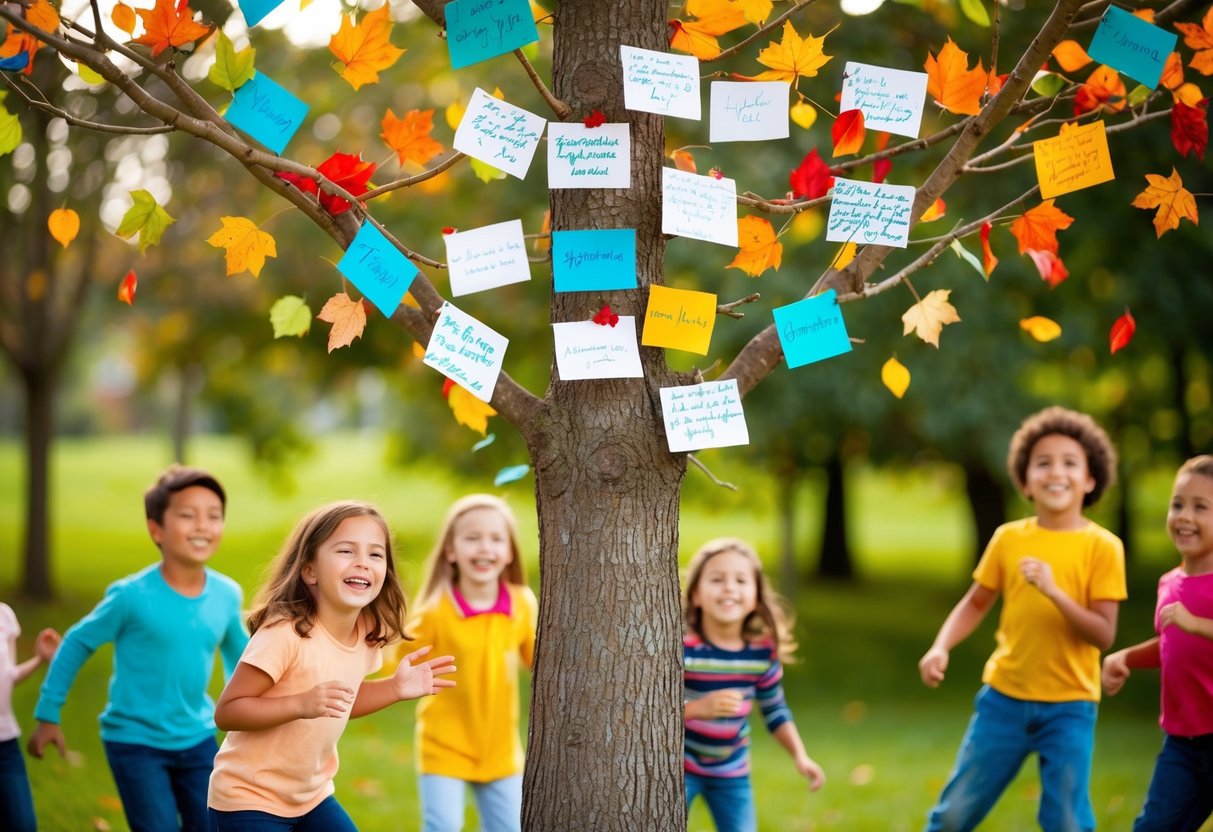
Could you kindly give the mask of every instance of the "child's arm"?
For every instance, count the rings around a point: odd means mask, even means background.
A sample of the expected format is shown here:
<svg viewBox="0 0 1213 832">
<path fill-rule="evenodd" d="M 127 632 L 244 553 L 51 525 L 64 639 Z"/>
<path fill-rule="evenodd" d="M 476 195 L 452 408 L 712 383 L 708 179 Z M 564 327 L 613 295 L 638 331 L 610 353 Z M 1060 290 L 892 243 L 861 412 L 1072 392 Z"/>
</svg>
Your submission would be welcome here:
<svg viewBox="0 0 1213 832">
<path fill-rule="evenodd" d="M 790 720 L 780 725 L 773 733 L 774 738 L 785 748 L 792 757 L 799 773 L 809 781 L 811 791 L 817 791 L 825 783 L 825 775 L 821 766 L 808 755 L 796 728 L 795 723 Z"/>
<path fill-rule="evenodd" d="M 309 719 L 323 717 L 340 717 L 350 709 L 355 697 L 355 690 L 337 681 L 325 682 L 299 694 L 283 696 L 265 696 L 275 682 L 269 674 L 257 667 L 242 661 L 237 666 L 221 695 L 215 709 L 215 721 L 218 728 L 224 731 L 250 731 L 267 729 L 298 719 Z"/>
<path fill-rule="evenodd" d="M 950 650 L 963 641 L 978 627 L 991 608 L 999 593 L 975 581 L 946 618 L 927 653 L 920 659 L 918 666 L 923 683 L 929 687 L 938 687 L 944 678 L 949 662 Z"/>
<path fill-rule="evenodd" d="M 1181 602 L 1173 602 L 1164 606 L 1159 612 L 1160 629 L 1173 624 L 1185 632 L 1200 636 L 1206 639 L 1213 640 L 1213 619 L 1205 618 L 1193 615 Z"/>
<path fill-rule="evenodd" d="M 17 666 L 13 679 L 14 684 L 18 684 L 28 678 L 36 668 L 44 662 L 49 663 L 54 657 L 62 638 L 56 630 L 49 628 L 45 628 L 37 636 L 35 642 L 35 652 L 33 656 Z M 16 648 L 14 639 L 11 655 L 16 655 Z"/>
<path fill-rule="evenodd" d="M 425 646 L 404 656 L 391 678 L 365 681 L 359 686 L 351 711 L 351 718 L 357 718 L 375 712 L 399 701 L 438 693 L 442 689 L 452 687 L 456 684 L 454 680 L 438 678 L 455 672 L 454 656 L 442 656 L 412 665 L 413 661 L 426 655 L 433 647 Z"/>
<path fill-rule="evenodd" d="M 1159 645 L 1159 638 L 1156 637 L 1147 641 L 1115 652 L 1105 657 L 1102 667 L 1101 681 L 1104 692 L 1111 696 L 1117 694 L 1124 684 L 1130 674 L 1131 669 L 1159 668 L 1161 664 Z"/>
<path fill-rule="evenodd" d="M 1082 639 L 1102 650 L 1108 649 L 1115 640 L 1119 601 L 1103 599 L 1094 600 L 1090 608 L 1084 606 L 1059 589 L 1055 583 L 1051 566 L 1038 558 L 1025 557 L 1020 562 L 1020 571 L 1026 580 L 1054 604 Z"/>
</svg>

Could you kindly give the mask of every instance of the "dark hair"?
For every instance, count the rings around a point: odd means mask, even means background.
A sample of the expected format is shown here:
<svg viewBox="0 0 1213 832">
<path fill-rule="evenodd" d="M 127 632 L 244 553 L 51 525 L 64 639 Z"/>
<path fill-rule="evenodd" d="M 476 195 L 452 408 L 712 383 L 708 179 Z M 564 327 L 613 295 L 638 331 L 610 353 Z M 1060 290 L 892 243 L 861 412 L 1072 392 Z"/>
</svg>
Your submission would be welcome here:
<svg viewBox="0 0 1213 832">
<path fill-rule="evenodd" d="M 1026 418 L 1011 438 L 1007 460 L 1008 471 L 1015 486 L 1022 492 L 1026 485 L 1026 474 L 1032 450 L 1041 439 L 1051 435 L 1066 436 L 1078 442 L 1084 450 L 1089 472 L 1095 483 L 1094 488 L 1084 496 L 1083 506 L 1091 506 L 1116 480 L 1117 454 L 1107 434 L 1089 415 L 1055 405 Z"/>
<path fill-rule="evenodd" d="M 1198 474 L 1213 479 L 1213 455 L 1199 455 L 1188 460 L 1180 466 L 1176 474 L 1176 479 L 1185 474 Z"/>
<path fill-rule="evenodd" d="M 226 498 L 225 491 L 214 476 L 200 469 L 174 464 L 160 474 L 152 486 L 145 491 L 144 497 L 146 518 L 162 525 L 172 495 L 191 487 L 198 486 L 208 489 L 217 495 L 224 511 L 226 507 Z"/>
</svg>

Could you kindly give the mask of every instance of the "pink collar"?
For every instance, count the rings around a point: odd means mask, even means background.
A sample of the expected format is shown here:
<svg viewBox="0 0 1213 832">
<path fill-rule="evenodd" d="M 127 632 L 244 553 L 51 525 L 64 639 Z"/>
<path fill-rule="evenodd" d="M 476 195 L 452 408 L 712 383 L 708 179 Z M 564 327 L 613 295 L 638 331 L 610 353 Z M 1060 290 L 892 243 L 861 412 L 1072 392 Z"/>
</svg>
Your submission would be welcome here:
<svg viewBox="0 0 1213 832">
<path fill-rule="evenodd" d="M 484 614 L 500 613 L 508 617 L 511 613 L 511 599 L 505 581 L 500 581 L 499 586 L 499 593 L 496 601 L 492 607 L 485 609 L 475 609 L 470 606 L 455 584 L 451 584 L 451 592 L 457 606 L 464 617 L 468 618 Z"/>
</svg>

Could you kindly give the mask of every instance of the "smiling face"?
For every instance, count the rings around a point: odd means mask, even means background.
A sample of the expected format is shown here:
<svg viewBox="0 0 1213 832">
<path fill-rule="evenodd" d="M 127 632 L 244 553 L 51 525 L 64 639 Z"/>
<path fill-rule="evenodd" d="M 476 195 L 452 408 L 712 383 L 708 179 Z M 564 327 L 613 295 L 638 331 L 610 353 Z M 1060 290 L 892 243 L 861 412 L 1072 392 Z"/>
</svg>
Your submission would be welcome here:
<svg viewBox="0 0 1213 832">
<path fill-rule="evenodd" d="M 149 533 L 161 552 L 166 563 L 200 569 L 215 552 L 222 538 L 224 526 L 224 507 L 217 494 L 204 486 L 192 486 L 171 494 L 161 522 L 151 519 L 147 521 Z"/>
<path fill-rule="evenodd" d="M 340 523 L 332 535 L 318 545 L 314 560 L 302 567 L 303 579 L 313 593 L 322 616 L 327 612 L 339 614 L 360 611 L 374 601 L 382 588 L 387 570 L 387 543 L 383 528 L 372 516 L 359 515 L 346 518 Z"/>
<path fill-rule="evenodd" d="M 509 524 L 501 512 L 492 507 L 480 507 L 467 510 L 454 521 L 450 542 L 444 556 L 455 569 L 458 586 L 463 594 L 468 595 L 495 592 L 503 572 L 514 559 Z"/>
<path fill-rule="evenodd" d="M 1187 472 L 1177 476 L 1167 516 L 1167 529 L 1172 541 L 1183 558 L 1185 569 L 1189 574 L 1213 572 L 1213 479 L 1198 472 Z"/>
<path fill-rule="evenodd" d="M 691 606 L 701 609 L 704 632 L 711 641 L 714 629 L 720 635 L 740 637 L 745 619 L 757 608 L 758 589 L 754 564 L 743 553 L 733 550 L 727 550 L 713 556 L 704 564 L 697 584 L 690 597 Z"/>
<path fill-rule="evenodd" d="M 1095 488 L 1096 483 L 1089 471 L 1085 449 L 1077 440 L 1060 434 L 1050 434 L 1039 439 L 1032 448 L 1025 473 L 1024 492 L 1028 499 L 1034 502 L 1038 518 L 1045 527 L 1073 525 L 1081 520 L 1085 496 Z"/>
</svg>

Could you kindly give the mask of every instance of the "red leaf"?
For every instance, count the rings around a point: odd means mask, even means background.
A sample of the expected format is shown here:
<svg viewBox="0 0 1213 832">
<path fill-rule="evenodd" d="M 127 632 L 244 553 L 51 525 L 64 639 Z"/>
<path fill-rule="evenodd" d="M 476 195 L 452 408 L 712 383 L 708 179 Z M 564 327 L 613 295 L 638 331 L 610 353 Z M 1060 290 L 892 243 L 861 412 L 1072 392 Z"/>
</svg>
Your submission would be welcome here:
<svg viewBox="0 0 1213 832">
<path fill-rule="evenodd" d="M 318 194 L 318 187 L 316 181 L 298 174 L 286 172 L 277 172 L 276 176 L 290 183 L 300 190 L 313 195 Z"/>
<path fill-rule="evenodd" d="M 833 124 L 831 132 L 834 145 L 833 156 L 856 154 L 862 146 L 866 133 L 864 118 L 862 111 L 856 108 L 842 112 Z"/>
<path fill-rule="evenodd" d="M 442 391 L 442 395 L 444 399 L 448 398 L 450 391 L 456 383 L 449 378 L 444 380 Z"/>
<path fill-rule="evenodd" d="M 872 182 L 878 184 L 883 183 L 887 178 L 893 167 L 892 161 L 886 158 L 876 160 L 873 164 L 873 175 Z"/>
<path fill-rule="evenodd" d="M 588 128 L 595 128 L 604 124 L 606 120 L 604 114 L 597 108 L 595 108 L 590 115 L 585 118 L 583 123 Z"/>
<path fill-rule="evenodd" d="M 318 172 L 356 197 L 369 190 L 368 183 L 377 165 L 373 162 L 363 162 L 361 157 L 338 152 L 331 156 L 317 168 Z M 320 204 L 332 215 L 338 215 L 348 210 L 352 206 L 347 200 L 328 193 L 321 193 Z"/>
<path fill-rule="evenodd" d="M 991 232 L 993 227 L 989 221 L 982 225 L 980 235 L 983 251 L 983 263 L 985 274 L 988 279 L 999 262 L 998 258 L 994 255 L 989 241 Z"/>
<path fill-rule="evenodd" d="M 137 287 L 137 278 L 135 270 L 131 269 L 126 275 L 120 284 L 117 295 L 119 300 L 132 306 Z"/>
<path fill-rule="evenodd" d="M 1068 272 L 1059 256 L 1054 251 L 1030 249 L 1024 252 L 1030 256 L 1040 273 L 1042 279 L 1054 288 L 1068 278 Z"/>
<path fill-rule="evenodd" d="M 604 305 L 593 317 L 593 322 L 598 325 L 615 327 L 619 320 L 619 315 L 613 313 L 608 305 Z"/>
<path fill-rule="evenodd" d="M 718 167 L 713 167 L 708 171 L 708 175 L 709 175 L 718 180 L 722 180 L 724 177 L 723 171 Z"/>
<path fill-rule="evenodd" d="M 1193 107 L 1176 100 L 1171 111 L 1171 141 L 1182 157 L 1193 151 L 1203 160 L 1208 141 L 1208 119 L 1207 108 L 1209 99 L 1205 98 Z"/>
<path fill-rule="evenodd" d="M 457 228 L 449 226 L 445 226 L 447 227 L 443 227 L 442 232 L 445 235 L 449 235 L 457 232 Z"/>
<path fill-rule="evenodd" d="M 1127 306 L 1125 313 L 1113 323 L 1110 333 L 1110 352 L 1114 354 L 1129 344 L 1135 334 L 1136 324 Z"/>
<path fill-rule="evenodd" d="M 799 166 L 791 172 L 789 181 L 794 196 L 816 199 L 825 195 L 834 184 L 834 178 L 831 174 L 830 169 L 819 156 L 815 147 L 804 158 Z"/>
</svg>

